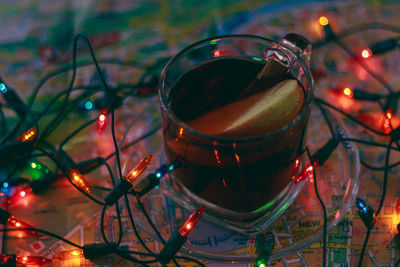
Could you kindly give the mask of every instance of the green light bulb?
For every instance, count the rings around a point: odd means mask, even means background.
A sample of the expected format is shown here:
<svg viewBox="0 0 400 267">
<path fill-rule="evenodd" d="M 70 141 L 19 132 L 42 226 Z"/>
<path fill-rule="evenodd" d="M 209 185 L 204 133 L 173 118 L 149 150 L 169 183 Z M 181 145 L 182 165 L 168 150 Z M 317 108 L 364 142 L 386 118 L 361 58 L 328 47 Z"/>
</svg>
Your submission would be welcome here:
<svg viewBox="0 0 400 267">
<path fill-rule="evenodd" d="M 253 60 L 261 62 L 263 60 L 261 58 L 257 57 L 252 57 Z"/>
<path fill-rule="evenodd" d="M 30 161 L 27 166 L 27 168 L 23 171 L 34 180 L 42 179 L 41 178 L 45 175 L 46 175 L 50 173 L 50 171 L 47 166 L 38 161 L 34 160 L 36 161 Z"/>
<path fill-rule="evenodd" d="M 263 262 L 262 260 L 259 260 L 256 265 L 259 267 L 266 267 L 266 266 Z"/>
</svg>

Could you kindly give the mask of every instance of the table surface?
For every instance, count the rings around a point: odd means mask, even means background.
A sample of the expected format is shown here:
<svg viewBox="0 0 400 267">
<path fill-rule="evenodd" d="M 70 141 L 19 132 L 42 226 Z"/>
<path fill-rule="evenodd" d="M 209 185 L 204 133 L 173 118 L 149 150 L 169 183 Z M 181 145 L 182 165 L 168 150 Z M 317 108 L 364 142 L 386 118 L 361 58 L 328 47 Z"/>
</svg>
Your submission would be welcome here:
<svg viewBox="0 0 400 267">
<path fill-rule="evenodd" d="M 382 22 L 399 26 L 400 5 L 395 1 L 280 1 L 244 1 L 240 0 L 210 1 L 206 4 L 202 1 L 169 1 L 165 0 L 137 1 L 119 0 L 111 1 L 89 1 L 8 0 L 0 2 L 0 72 L 2 77 L 25 98 L 29 97 L 34 88 L 45 75 L 61 68 L 70 62 L 72 41 L 75 34 L 82 33 L 89 37 L 100 60 L 112 59 L 128 63 L 136 68 L 115 64 L 103 64 L 109 84 L 136 83 L 144 71 L 159 74 L 167 59 L 189 44 L 207 37 L 225 34 L 250 34 L 278 38 L 289 32 L 297 32 L 316 42 L 324 36 L 318 20 L 321 15 L 327 16 L 334 30 L 338 32 L 363 22 Z M 101 209 L 83 197 L 62 179 L 43 194 L 29 197 L 25 202 L 17 204 L 10 212 L 37 227 L 51 231 L 82 244 L 101 241 L 98 220 Z M 384 93 L 382 87 L 359 67 L 338 47 L 330 43 L 313 50 L 312 67 L 316 82 L 316 95 L 359 118 L 369 118 L 379 127 L 381 113 L 379 106 L 349 99 L 337 93 L 337 88 L 359 86 L 378 93 Z M 400 195 L 398 168 L 392 168 L 389 174 L 388 189 L 383 209 L 370 239 L 363 266 L 392 266 L 399 256 L 394 241 L 400 219 L 400 211 L 395 208 Z M 329 232 L 328 266 L 356 266 L 366 230 L 353 209 L 345 218 L 346 228 L 342 224 Z M 122 137 L 135 117 L 139 118 L 127 136 L 127 142 L 135 139 L 149 129 L 159 129 L 158 98 L 154 97 L 141 101 L 127 101 L 126 106 L 117 112 L 117 135 Z M 22 240 L 9 238 L 4 241 L 4 251 L 20 255 L 39 255 L 56 259 L 59 266 L 84 266 L 90 263 L 83 261 L 61 261 L 58 256 L 60 251 L 73 249 L 67 245 L 50 238 Z M 113 151 L 111 137 L 108 131 L 97 137 L 94 127 L 84 131 L 71 141 L 65 148 L 77 161 L 101 155 L 106 155 Z M 383 176 L 383 171 L 373 171 L 362 168 L 358 195 L 376 208 L 380 200 Z M 321 243 L 318 242 L 299 252 L 270 262 L 271 266 L 321 266 Z M 400 80 L 397 75 L 399 53 L 391 52 L 386 55 L 369 59 L 367 64 L 386 79 L 395 89 Z M 345 38 L 344 42 L 357 53 L 376 40 L 392 37 L 397 34 L 381 30 L 361 32 Z M 70 76 L 64 73 L 48 81 L 43 87 L 33 107 L 39 111 L 49 98 L 66 88 Z M 131 158 L 160 151 L 161 139 L 154 137 L 138 143 L 134 150 L 122 155 L 122 163 L 127 172 L 132 165 Z M 56 145 L 84 119 L 95 118 L 95 113 L 70 115 L 49 139 Z M 383 165 L 385 150 L 358 145 L 361 158 L 375 165 Z M 79 68 L 76 85 L 95 84 L 98 80 L 92 66 Z M 122 243 L 132 249 L 140 249 L 133 234 L 124 218 L 124 228 L 127 233 Z M 343 118 L 353 137 L 371 140 L 371 135 Z M 89 175 L 88 179 L 104 186 L 111 186 L 104 178 L 107 174 L 105 170 L 101 169 Z M 155 198 L 145 205 L 154 209 L 152 215 L 156 221 L 162 218 L 160 198 Z M 122 266 L 127 263 L 115 257 L 106 259 L 115 266 Z M 159 244 L 147 236 L 146 243 L 159 252 Z M 163 162 L 161 156 L 155 159 L 154 167 Z M 223 266 L 223 264 L 209 262 L 206 266 Z M 87 51 L 80 57 L 84 61 L 89 58 Z M 397 161 L 398 155 L 393 152 L 391 162 Z M 111 211 L 107 219 L 109 223 L 114 220 Z M 116 230 L 110 227 L 107 232 L 112 235 Z M 393 118 L 393 125 L 398 124 L 397 118 Z M 169 231 L 168 227 L 162 230 L 165 235 Z M 187 266 L 196 266 L 191 263 L 181 263 Z M 386 140 L 373 137 L 376 142 Z M 53 167 L 50 162 L 42 161 Z"/>
</svg>

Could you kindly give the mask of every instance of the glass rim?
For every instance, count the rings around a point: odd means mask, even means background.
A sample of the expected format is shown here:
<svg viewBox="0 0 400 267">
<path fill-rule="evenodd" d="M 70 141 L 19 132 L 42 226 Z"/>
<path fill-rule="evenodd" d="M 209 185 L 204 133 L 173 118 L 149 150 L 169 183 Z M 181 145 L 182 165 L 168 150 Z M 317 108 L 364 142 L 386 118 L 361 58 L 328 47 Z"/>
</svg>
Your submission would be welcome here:
<svg viewBox="0 0 400 267">
<path fill-rule="evenodd" d="M 223 35 L 207 38 L 196 42 L 179 51 L 176 55 L 172 57 L 162 71 L 161 77 L 158 88 L 159 95 L 162 109 L 173 122 L 180 126 L 180 127 L 194 135 L 213 141 L 219 141 L 223 143 L 231 143 L 233 142 L 238 143 L 261 140 L 278 134 L 285 131 L 298 121 L 300 119 L 308 115 L 308 109 L 306 109 L 311 103 L 313 97 L 314 87 L 314 81 L 309 68 L 302 58 L 297 55 L 290 47 L 268 38 L 255 35 L 239 34 L 232 34 L 230 35 Z M 258 135 L 249 137 L 232 138 L 209 135 L 198 131 L 192 128 L 176 116 L 168 106 L 166 93 L 164 89 L 166 76 L 169 69 L 175 62 L 189 51 L 202 44 L 218 39 L 218 41 L 225 39 L 225 40 L 232 39 L 240 39 L 240 38 L 244 39 L 257 40 L 264 42 L 274 43 L 288 50 L 291 54 L 300 64 L 309 82 L 309 90 L 302 108 L 296 117 L 290 122 L 280 128 L 262 135 Z"/>
</svg>

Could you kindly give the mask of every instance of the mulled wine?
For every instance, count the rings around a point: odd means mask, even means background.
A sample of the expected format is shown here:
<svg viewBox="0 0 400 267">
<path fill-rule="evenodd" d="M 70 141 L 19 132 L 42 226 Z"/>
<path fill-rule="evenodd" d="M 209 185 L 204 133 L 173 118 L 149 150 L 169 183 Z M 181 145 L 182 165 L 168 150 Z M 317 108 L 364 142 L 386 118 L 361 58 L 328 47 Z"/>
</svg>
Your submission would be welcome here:
<svg viewBox="0 0 400 267">
<path fill-rule="evenodd" d="M 307 92 L 290 73 L 288 69 L 275 75 L 257 78 L 267 62 L 252 58 L 223 56 L 207 60 L 180 75 L 170 88 L 167 100 L 168 109 L 181 121 L 172 123 L 167 114 L 163 112 L 163 128 L 167 158 L 171 162 L 178 160 L 184 162 L 183 167 L 175 170 L 175 177 L 191 192 L 216 205 L 230 210 L 242 212 L 254 212 L 266 206 L 272 200 L 277 197 L 290 182 L 297 168 L 296 159 L 303 147 L 304 131 L 308 116 L 297 116 L 302 111 Z M 182 122 L 187 127 L 180 127 Z M 283 68 L 279 63 L 277 68 Z"/>
</svg>

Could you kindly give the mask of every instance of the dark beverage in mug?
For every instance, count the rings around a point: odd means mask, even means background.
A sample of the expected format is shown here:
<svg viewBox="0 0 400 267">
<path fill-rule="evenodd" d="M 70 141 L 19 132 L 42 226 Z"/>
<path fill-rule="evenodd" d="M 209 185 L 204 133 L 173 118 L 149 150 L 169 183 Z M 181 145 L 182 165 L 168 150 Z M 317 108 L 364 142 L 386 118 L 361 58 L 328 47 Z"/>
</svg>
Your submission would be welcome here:
<svg viewBox="0 0 400 267">
<path fill-rule="evenodd" d="M 175 177 L 191 192 L 216 205 L 233 211 L 246 212 L 255 212 L 269 204 L 291 181 L 296 168 L 296 159 L 303 146 L 303 135 L 308 116 L 297 116 L 303 108 L 306 91 L 288 72 L 278 77 L 263 77 L 254 84 L 255 79 L 266 63 L 249 57 L 219 57 L 205 61 L 180 75 L 169 91 L 167 102 L 169 110 L 187 126 L 183 127 L 170 121 L 167 114 L 163 112 L 163 128 L 166 153 L 169 161 L 180 160 L 184 163 L 183 167 L 175 170 Z M 248 91 L 250 84 L 252 90 Z"/>
</svg>

